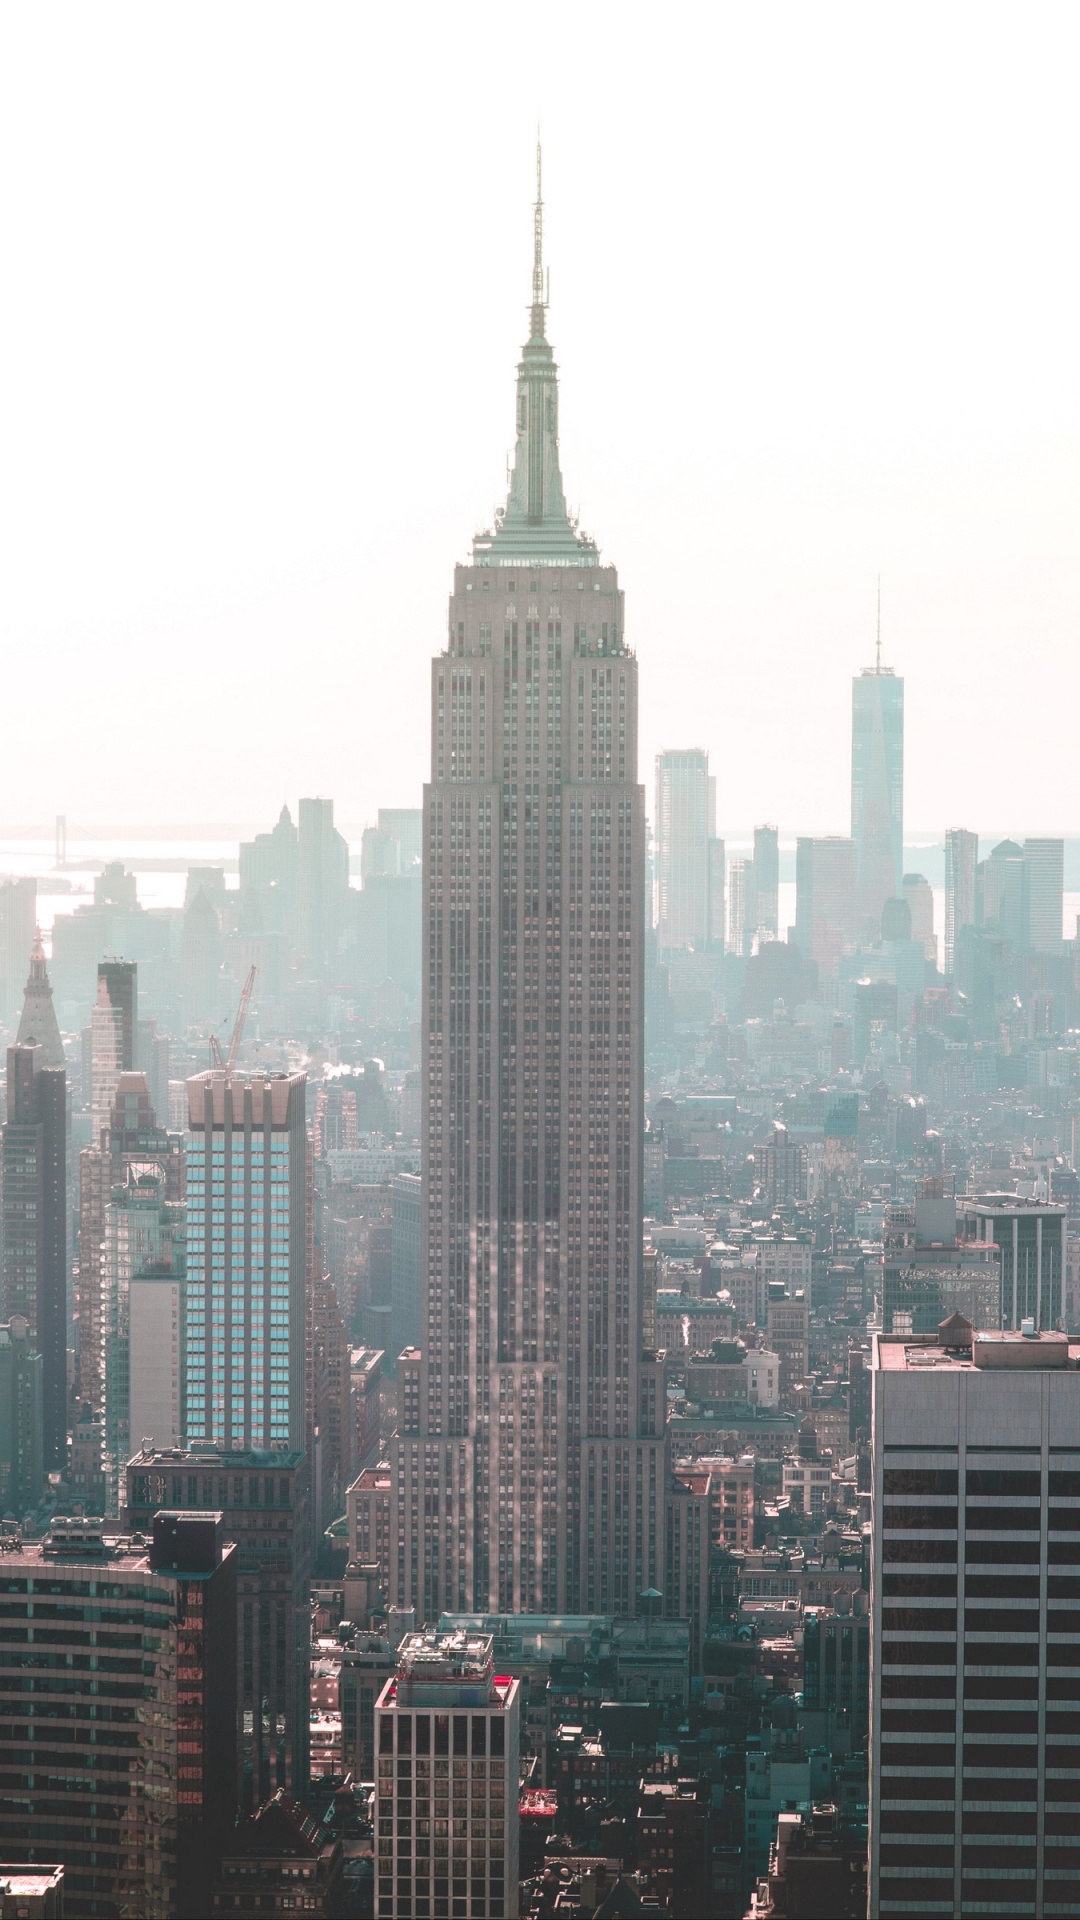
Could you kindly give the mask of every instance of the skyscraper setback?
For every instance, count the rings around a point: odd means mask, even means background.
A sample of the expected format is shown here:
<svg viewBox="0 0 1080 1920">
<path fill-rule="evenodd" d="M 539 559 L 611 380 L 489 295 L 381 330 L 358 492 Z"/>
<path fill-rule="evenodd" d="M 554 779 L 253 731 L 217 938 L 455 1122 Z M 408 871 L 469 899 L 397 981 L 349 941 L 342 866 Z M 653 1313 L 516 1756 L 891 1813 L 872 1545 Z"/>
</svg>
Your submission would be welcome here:
<svg viewBox="0 0 1080 1920">
<path fill-rule="evenodd" d="M 644 799 L 636 777 L 637 668 L 626 642 L 618 576 L 568 516 L 559 465 L 556 367 L 546 333 L 538 182 L 530 333 L 517 372 L 515 461 L 507 506 L 454 575 L 447 649 L 432 662 L 432 777 L 424 796 L 422 1351 L 417 1412 L 404 1411 L 392 1456 L 392 1597 L 432 1621 L 443 1610 L 634 1612 L 642 1589 L 662 1588 L 663 1505 L 666 1489 L 662 1365 L 641 1349 Z"/>
</svg>

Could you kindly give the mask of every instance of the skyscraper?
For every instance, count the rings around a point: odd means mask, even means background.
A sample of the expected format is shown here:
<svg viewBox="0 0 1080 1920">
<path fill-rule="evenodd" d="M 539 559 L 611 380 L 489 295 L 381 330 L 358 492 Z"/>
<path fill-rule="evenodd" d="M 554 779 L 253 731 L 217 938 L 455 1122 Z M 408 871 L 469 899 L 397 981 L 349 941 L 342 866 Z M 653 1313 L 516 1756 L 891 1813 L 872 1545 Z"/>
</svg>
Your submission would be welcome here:
<svg viewBox="0 0 1080 1920">
<path fill-rule="evenodd" d="M 778 829 L 771 824 L 754 828 L 754 853 L 753 857 L 755 916 L 754 930 L 762 940 L 776 940 L 779 928 L 779 862 Z"/>
<path fill-rule="evenodd" d="M 796 849 L 796 940 L 801 953 L 818 964 L 823 972 L 836 974 L 840 955 L 852 946 L 856 932 L 856 896 L 857 850 L 854 840 L 837 836 L 819 838 L 799 837 Z"/>
<path fill-rule="evenodd" d="M 1059 838 L 1029 838 L 1024 840 L 1025 895 L 1027 944 L 1034 953 L 1058 955 L 1062 952 L 1063 934 L 1064 841 Z"/>
<path fill-rule="evenodd" d="M 188 1081 L 190 1139 L 187 1149 L 188 1220 L 185 1345 L 187 1437 L 196 1444 L 305 1451 L 307 1164 L 304 1074 L 245 1080 L 210 1071 Z"/>
<path fill-rule="evenodd" d="M 333 824 L 333 800 L 318 798 L 302 798 L 299 803 L 299 951 L 301 959 L 318 969 L 327 966 L 336 955 L 344 928 L 349 888 L 349 846 Z"/>
<path fill-rule="evenodd" d="M 886 900 L 901 897 L 903 865 L 903 728 L 904 682 L 882 663 L 879 631 L 876 664 L 852 679 L 851 833 L 856 845 L 856 891 L 859 940 L 866 945 L 881 937 L 881 913 Z"/>
<path fill-rule="evenodd" d="M 701 749 L 661 752 L 656 759 L 655 827 L 656 909 L 658 949 L 661 957 L 690 950 L 703 951 L 709 942 L 709 843 L 715 836 L 715 781 L 708 771 L 708 753 Z"/>
<path fill-rule="evenodd" d="M 640 1591 L 662 1585 L 666 1450 L 662 1363 L 643 1352 L 641 1278 L 645 816 L 636 758 L 637 666 L 626 644 L 618 576 L 567 514 L 559 465 L 556 368 L 546 331 L 538 190 L 530 332 L 517 372 L 515 461 L 507 506 L 453 577 L 447 649 L 432 664 L 432 778 L 425 790 L 424 848 L 422 1350 L 414 1410 L 404 1407 L 392 1455 L 391 1595 L 432 1622 L 442 1610 L 635 1612 Z"/>
<path fill-rule="evenodd" d="M 38 1045 L 41 1049 L 41 1064 L 48 1067 L 65 1067 L 65 1057 L 54 1006 L 52 988 L 48 977 L 46 957 L 38 928 L 31 953 L 30 972 L 25 985 L 23 1006 L 16 1039 L 19 1046 Z"/>
<path fill-rule="evenodd" d="M 978 857 L 978 836 L 964 829 L 951 829 L 945 834 L 945 933 L 944 972 L 950 979 L 954 972 L 957 939 L 962 928 L 975 925 L 975 876 Z"/>
<path fill-rule="evenodd" d="M 979 1331 L 955 1315 L 928 1337 L 877 1335 L 873 1371 L 873 1525 L 871 1563 L 870 1903 L 872 1915 L 1046 1914 L 1076 1910 L 1075 1839 L 1080 1808 L 1077 1740 L 1076 1540 L 1080 1521 L 1080 1436 L 1077 1425 L 1077 1349 L 1063 1334 Z"/>
<path fill-rule="evenodd" d="M 63 1068 L 43 1065 L 40 1046 L 14 1046 L 7 1050 L 7 1116 L 0 1134 L 0 1161 L 2 1165 L 2 1273 L 0 1277 L 0 1320 L 20 1316 L 26 1320 L 33 1349 L 42 1355 L 42 1446 L 45 1471 L 59 1470 L 65 1463 L 67 1422 L 67 1347 L 66 1074 Z"/>
</svg>

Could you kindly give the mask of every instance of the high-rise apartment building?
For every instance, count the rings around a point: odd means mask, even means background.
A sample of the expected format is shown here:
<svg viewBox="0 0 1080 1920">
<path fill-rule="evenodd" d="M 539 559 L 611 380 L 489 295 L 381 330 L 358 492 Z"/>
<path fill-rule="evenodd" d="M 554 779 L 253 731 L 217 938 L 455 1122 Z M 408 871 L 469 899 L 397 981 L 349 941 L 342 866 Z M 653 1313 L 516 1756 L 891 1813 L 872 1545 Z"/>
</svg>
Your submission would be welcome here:
<svg viewBox="0 0 1080 1920">
<path fill-rule="evenodd" d="M 380 1920 L 407 1920 L 411 1916 L 469 1915 L 472 1920 L 512 1920 L 518 1913 L 518 1766 L 521 1681 L 495 1674 L 492 1636 L 460 1630 L 407 1635 L 399 1647 L 396 1674 L 386 1682 L 375 1708 L 377 1756 L 376 1913 Z"/>
<path fill-rule="evenodd" d="M 185 1348 L 187 1438 L 194 1444 L 306 1451 L 305 1386 L 307 1297 L 307 1158 L 304 1074 L 245 1080 L 210 1071 L 188 1081 L 190 1135 L 186 1151 L 188 1217 Z"/>
<path fill-rule="evenodd" d="M 60 1470 L 66 1462 L 67 1406 L 67 1103 L 65 1069 L 43 1065 L 41 1046 L 12 1046 L 7 1051 L 6 1119 L 0 1132 L 0 1178 L 2 1185 L 2 1267 L 0 1271 L 0 1319 L 24 1318 L 32 1346 L 42 1357 L 42 1444 L 45 1472 Z"/>
<path fill-rule="evenodd" d="M 1080 1427 L 1077 1420 L 1080 1350 L 1060 1334 L 978 1332 L 953 1319 L 924 1339 L 880 1334 L 875 1341 L 872 1430 L 870 1912 L 874 1915 L 1042 1915 L 1076 1910 L 1075 1837 L 1080 1828 L 1080 1756 L 1077 1751 L 1077 1531 L 1080 1527 Z"/>
<path fill-rule="evenodd" d="M 875 667 L 866 669 L 852 681 L 851 834 L 855 844 L 858 932 L 861 944 L 875 943 L 881 936 L 881 912 L 887 900 L 901 897 L 903 866 L 903 755 L 904 681 L 882 664 L 879 638 Z"/>
<path fill-rule="evenodd" d="M 957 939 L 962 928 L 975 926 L 976 920 L 976 899 L 975 878 L 978 859 L 978 836 L 964 829 L 950 829 L 945 834 L 945 907 L 944 972 L 950 979 L 954 972 Z"/>
<path fill-rule="evenodd" d="M 731 953 L 741 956 L 747 953 L 752 931 L 750 920 L 753 910 L 753 879 L 752 862 L 744 858 L 734 858 L 728 864 L 726 893 L 727 915 L 726 946 Z"/>
<path fill-rule="evenodd" d="M 800 837 L 796 849 L 796 941 L 802 955 L 815 961 L 823 973 L 836 974 L 840 956 L 855 944 L 857 925 L 856 900 L 857 850 L 854 839 L 833 836 L 817 838 Z"/>
<path fill-rule="evenodd" d="M 538 200 L 531 331 L 517 373 L 515 465 L 506 510 L 455 573 L 446 650 L 432 664 L 432 778 L 425 791 L 422 1073 L 424 1089 L 421 1354 L 414 1414 L 403 1413 L 393 1451 L 392 1598 L 430 1622 L 444 1610 L 635 1613 L 640 1592 L 662 1585 L 666 1451 L 662 1362 L 642 1350 L 642 1217 L 644 798 L 637 780 L 637 664 L 626 642 L 618 575 L 568 517 L 559 468 L 556 367 L 546 334 Z"/>
<path fill-rule="evenodd" d="M 710 841 L 715 838 L 715 778 L 708 773 L 708 753 L 702 749 L 661 752 L 656 759 L 655 836 L 656 914 L 658 949 L 662 957 L 691 950 L 703 951 L 709 943 Z"/>
<path fill-rule="evenodd" d="M 0 1651 L 0 1857 L 59 1861 L 64 1865 L 67 1911 L 81 1915 L 128 1913 L 150 1920 L 206 1909 L 178 1903 L 177 1863 L 195 1866 L 218 1828 L 228 1829 L 236 1812 L 236 1551 L 222 1541 L 219 1514 L 157 1514 L 150 1546 L 103 1532 L 101 1521 L 55 1518 L 41 1541 L 17 1543 L 0 1558 L 0 1595 L 5 1617 L 5 1644 Z"/>
</svg>

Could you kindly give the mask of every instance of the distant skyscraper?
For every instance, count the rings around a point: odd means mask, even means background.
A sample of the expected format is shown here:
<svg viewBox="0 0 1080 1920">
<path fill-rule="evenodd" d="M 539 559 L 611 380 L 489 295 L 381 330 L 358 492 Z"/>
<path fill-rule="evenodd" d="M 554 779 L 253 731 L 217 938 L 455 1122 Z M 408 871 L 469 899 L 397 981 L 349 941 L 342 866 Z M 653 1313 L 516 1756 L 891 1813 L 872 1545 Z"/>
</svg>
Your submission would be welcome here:
<svg viewBox="0 0 1080 1920">
<path fill-rule="evenodd" d="M 772 824 L 754 828 L 754 931 L 761 940 L 777 939 L 779 925 L 779 863 L 778 830 Z"/>
<path fill-rule="evenodd" d="M 41 1050 L 41 1064 L 48 1067 L 66 1067 L 65 1057 L 54 1006 L 52 989 L 48 975 L 46 957 L 38 928 L 31 954 L 30 973 L 25 985 L 23 1006 L 17 1034 L 17 1044 L 21 1046 L 38 1045 Z"/>
<path fill-rule="evenodd" d="M 299 946 L 301 958 L 317 968 L 326 967 L 337 954 L 345 924 L 349 887 L 349 849 L 346 841 L 333 825 L 333 801 L 321 798 L 302 798 L 299 803 Z"/>
<path fill-rule="evenodd" d="M 1023 845 L 1027 944 L 1034 953 L 1059 955 L 1063 947 L 1063 908 L 1064 840 L 1051 838 L 1026 838 Z"/>
<path fill-rule="evenodd" d="M 879 940 L 882 908 L 888 899 L 901 897 L 903 865 L 903 732 L 904 682 L 882 663 L 879 633 L 876 664 L 855 677 L 852 684 L 851 830 L 856 849 L 856 871 L 858 938 L 863 945 Z"/>
<path fill-rule="evenodd" d="M 193 1442 L 245 1448 L 282 1448 L 304 1453 L 307 1286 L 307 1187 L 304 1074 L 243 1080 L 211 1072 L 188 1081 L 190 1137 L 187 1148 L 188 1232 L 185 1341 L 187 1436 Z"/>
<path fill-rule="evenodd" d="M 747 922 L 748 902 L 752 892 L 752 862 L 744 858 L 737 858 L 729 861 L 727 877 L 727 934 L 726 943 L 728 951 L 741 956 L 746 952 L 748 939 Z"/>
<path fill-rule="evenodd" d="M 708 754 L 702 749 L 662 752 L 656 758 L 655 843 L 658 948 L 661 956 L 692 950 L 703 951 L 709 943 L 709 842 L 715 835 L 715 782 L 708 772 Z"/>
<path fill-rule="evenodd" d="M 538 199 L 531 331 L 518 369 L 516 462 L 505 512 L 454 574 L 447 650 L 432 663 L 432 781 L 425 791 L 422 1071 L 424 1080 L 421 1357 L 414 1401 L 405 1398 L 392 1456 L 392 1598 L 432 1622 L 444 1610 L 635 1612 L 643 1589 L 663 1587 L 663 1513 L 667 1482 L 662 1363 L 642 1351 L 642 1220 L 644 797 L 636 778 L 637 662 L 627 646 L 618 576 L 568 518 L 559 468 L 556 369 L 546 332 Z M 700 766 L 695 775 L 701 887 L 709 806 Z M 705 934 L 703 900 L 692 933 Z"/>
<path fill-rule="evenodd" d="M 1014 954 L 1021 951 L 1027 946 L 1026 877 L 1023 850 L 1016 841 L 1006 840 L 997 844 L 976 869 L 976 921 L 987 933 L 1007 944 Z"/>
<path fill-rule="evenodd" d="M 184 1208 L 166 1198 L 166 1172 L 153 1161 L 129 1165 L 125 1184 L 113 1190 L 105 1211 L 102 1268 L 102 1328 L 104 1387 L 104 1464 L 108 1515 L 117 1516 L 125 1496 L 124 1469 L 134 1449 L 147 1437 L 163 1447 L 179 1440 L 182 1325 L 179 1312 L 179 1281 L 183 1270 Z M 153 1425 L 132 1425 L 132 1408 L 138 1409 L 143 1420 L 153 1413 Z"/>
<path fill-rule="evenodd" d="M 952 829 L 945 833 L 945 937 L 944 970 L 947 977 L 952 978 L 954 972 L 957 939 L 962 928 L 976 925 L 975 878 L 978 856 L 978 836 L 964 829 Z"/>
<path fill-rule="evenodd" d="M 0 1325 L 0 1512 L 22 1518 L 40 1500 L 44 1482 L 43 1456 L 42 1359 L 29 1336 L 29 1324 L 23 1316 L 15 1316 Z"/>
<path fill-rule="evenodd" d="M 927 960 L 933 965 L 937 965 L 937 941 L 934 929 L 934 911 L 933 892 L 924 875 L 915 873 L 903 875 L 903 898 L 909 907 L 911 918 L 911 937 L 922 945 Z"/>
<path fill-rule="evenodd" d="M 1076 1745 L 1076 1573 L 1080 1504 L 1076 1353 L 1063 1334 L 976 1331 L 957 1317 L 923 1340 L 878 1334 L 874 1344 L 872 1439 L 870 1839 L 870 1914 L 1066 1914 L 1076 1908 L 1075 1843 L 1080 1784 Z"/>
<path fill-rule="evenodd" d="M 851 839 L 834 836 L 821 838 L 798 838 L 796 853 L 796 940 L 801 953 L 818 964 L 824 973 L 836 973 L 841 954 L 853 945 L 856 935 L 856 884 L 857 862 L 856 843 Z"/>
<path fill-rule="evenodd" d="M 39 1046 L 14 1046 L 7 1050 L 7 1117 L 0 1133 L 0 1162 L 2 1166 L 2 1276 L 0 1280 L 0 1319 L 25 1318 L 33 1347 L 42 1357 L 43 1456 L 46 1471 L 60 1470 L 65 1463 L 67 1423 L 67 1233 L 66 1178 L 67 1143 L 66 1074 L 63 1068 L 43 1065 Z"/>
</svg>

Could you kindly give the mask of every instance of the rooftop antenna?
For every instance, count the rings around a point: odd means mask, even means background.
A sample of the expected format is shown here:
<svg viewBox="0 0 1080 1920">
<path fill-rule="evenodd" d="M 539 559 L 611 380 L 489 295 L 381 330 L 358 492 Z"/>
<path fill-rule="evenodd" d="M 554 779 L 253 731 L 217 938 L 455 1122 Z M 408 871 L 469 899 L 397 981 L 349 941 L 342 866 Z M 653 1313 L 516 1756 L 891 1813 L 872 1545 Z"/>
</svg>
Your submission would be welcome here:
<svg viewBox="0 0 1080 1920">
<path fill-rule="evenodd" d="M 878 575 L 878 664 L 876 671 L 879 675 L 882 668 L 882 576 Z"/>
<path fill-rule="evenodd" d="M 543 213 L 542 190 L 542 159 L 539 124 L 538 124 L 536 154 L 536 198 L 534 208 L 534 251 L 532 295 L 535 322 L 538 309 L 541 316 L 542 331 L 542 316 L 545 305 L 545 281 L 543 263 Z"/>
</svg>

